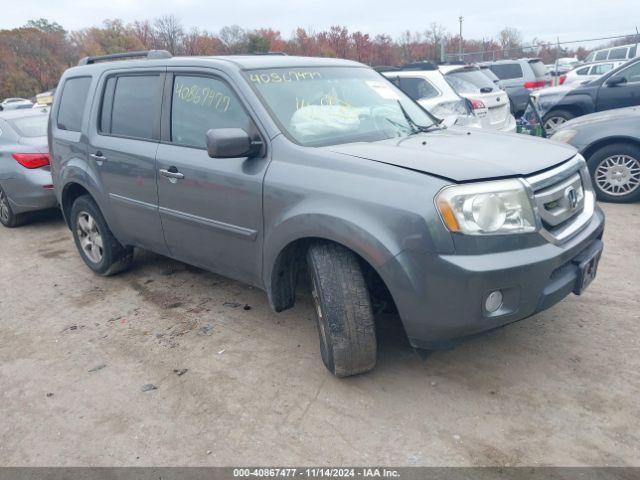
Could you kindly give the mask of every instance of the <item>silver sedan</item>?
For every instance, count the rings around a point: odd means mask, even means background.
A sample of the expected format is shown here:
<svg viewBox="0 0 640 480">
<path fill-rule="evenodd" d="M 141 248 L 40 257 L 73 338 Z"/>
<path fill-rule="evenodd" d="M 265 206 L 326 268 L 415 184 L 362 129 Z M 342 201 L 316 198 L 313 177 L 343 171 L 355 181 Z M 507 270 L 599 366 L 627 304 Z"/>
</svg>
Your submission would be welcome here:
<svg viewBox="0 0 640 480">
<path fill-rule="evenodd" d="M 46 132 L 48 115 L 48 109 L 22 109 L 0 112 L 0 223 L 7 227 L 15 227 L 24 223 L 29 218 L 27 213 L 56 207 L 57 202 L 54 194 L 49 163 L 49 156 Z"/>
</svg>

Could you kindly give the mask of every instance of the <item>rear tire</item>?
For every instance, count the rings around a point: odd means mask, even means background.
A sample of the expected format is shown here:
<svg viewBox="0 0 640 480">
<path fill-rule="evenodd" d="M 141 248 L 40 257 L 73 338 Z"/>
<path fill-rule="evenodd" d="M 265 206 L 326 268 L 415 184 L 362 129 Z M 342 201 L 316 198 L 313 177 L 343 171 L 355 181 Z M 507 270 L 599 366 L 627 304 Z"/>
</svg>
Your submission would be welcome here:
<svg viewBox="0 0 640 480">
<path fill-rule="evenodd" d="M 550 137 L 561 125 L 574 118 L 576 118 L 574 114 L 568 111 L 562 110 L 552 110 L 552 111 L 543 116 L 543 126 L 548 137 Z"/>
<path fill-rule="evenodd" d="M 4 192 L 0 186 L 0 223 L 8 228 L 14 228 L 20 226 L 24 224 L 28 218 L 28 214 L 15 214 L 12 209 L 8 198 L 5 192 Z"/>
<path fill-rule="evenodd" d="M 374 316 L 370 298 L 360 264 L 356 255 L 344 247 L 333 243 L 324 242 L 313 244 L 307 252 L 307 261 L 320 341 L 322 359 L 327 369 L 339 378 L 366 372 L 374 368 L 376 362 L 377 348 Z"/>
<path fill-rule="evenodd" d="M 598 199 L 602 201 L 618 203 L 628 203 L 640 200 L 640 147 L 629 143 L 615 143 L 603 147 L 594 152 L 587 160 L 594 188 Z"/>
<path fill-rule="evenodd" d="M 93 199 L 86 194 L 76 199 L 72 206 L 70 216 L 72 233 L 77 248 L 86 265 L 98 275 L 109 276 L 126 269 L 131 264 L 133 257 L 133 248 L 122 246 L 112 234 L 99 208 Z"/>
</svg>

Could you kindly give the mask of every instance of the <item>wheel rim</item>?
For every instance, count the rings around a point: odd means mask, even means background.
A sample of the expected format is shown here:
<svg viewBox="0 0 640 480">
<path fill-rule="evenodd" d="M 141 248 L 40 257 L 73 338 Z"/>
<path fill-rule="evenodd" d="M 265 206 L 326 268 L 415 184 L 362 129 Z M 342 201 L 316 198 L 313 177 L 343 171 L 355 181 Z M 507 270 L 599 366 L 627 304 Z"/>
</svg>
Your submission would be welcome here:
<svg viewBox="0 0 640 480">
<path fill-rule="evenodd" d="M 596 168 L 594 176 L 597 185 L 600 190 L 611 196 L 622 196 L 630 194 L 637 190 L 640 184 L 640 161 L 637 159 L 628 155 L 619 154 L 608 157 L 601 161 Z"/>
<path fill-rule="evenodd" d="M 557 116 L 553 116 L 555 117 L 551 117 L 544 123 L 544 127 L 547 134 L 549 134 L 554 133 L 556 129 L 567 121 L 565 118 Z"/>
<path fill-rule="evenodd" d="M 5 223 L 9 223 L 10 211 L 9 206 L 8 199 L 3 190 L 0 189 L 0 219 Z"/>
<path fill-rule="evenodd" d="M 100 263 L 104 254 L 103 238 L 102 237 L 96 221 L 90 214 L 82 210 L 77 217 L 77 234 L 81 248 L 87 258 L 93 263 Z"/>
</svg>

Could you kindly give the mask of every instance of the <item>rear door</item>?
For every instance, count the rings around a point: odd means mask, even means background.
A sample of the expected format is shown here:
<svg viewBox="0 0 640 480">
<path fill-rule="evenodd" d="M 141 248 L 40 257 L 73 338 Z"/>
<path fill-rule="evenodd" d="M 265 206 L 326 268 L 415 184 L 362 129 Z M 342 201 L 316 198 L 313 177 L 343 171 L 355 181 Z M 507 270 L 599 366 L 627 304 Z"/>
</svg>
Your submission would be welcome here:
<svg viewBox="0 0 640 480">
<path fill-rule="evenodd" d="M 599 111 L 640 105 L 640 62 L 637 62 L 609 76 L 603 83 L 598 92 L 596 109 Z M 612 84 L 610 80 L 622 79 L 622 83 Z"/>
<path fill-rule="evenodd" d="M 158 175 L 159 209 L 167 245 L 172 257 L 257 286 L 261 284 L 262 204 L 262 185 L 268 161 L 266 154 L 253 158 L 210 158 L 206 148 L 206 131 L 217 128 L 242 128 L 255 139 L 262 138 L 244 102 L 227 80 L 208 69 L 198 70 L 177 68 L 168 70 L 163 113 L 162 142 L 157 153 L 157 170 L 178 174 L 180 178 Z"/>
<path fill-rule="evenodd" d="M 142 247 L 163 254 L 167 253 L 158 212 L 158 202 L 155 159 L 158 148 L 160 135 L 160 116 L 165 73 L 163 69 L 124 70 L 111 73 L 103 79 L 100 87 L 101 97 L 96 128 L 92 129 L 89 140 L 89 160 L 107 193 L 110 210 L 112 226 L 118 233 L 118 237 L 121 241 Z"/>
</svg>

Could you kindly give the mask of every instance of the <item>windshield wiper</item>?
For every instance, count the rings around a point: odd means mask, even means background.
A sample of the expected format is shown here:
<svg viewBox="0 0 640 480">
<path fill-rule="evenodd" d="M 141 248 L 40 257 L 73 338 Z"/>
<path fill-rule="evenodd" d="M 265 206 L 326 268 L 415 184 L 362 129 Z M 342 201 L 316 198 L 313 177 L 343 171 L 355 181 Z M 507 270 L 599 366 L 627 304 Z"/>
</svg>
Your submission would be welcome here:
<svg viewBox="0 0 640 480">
<path fill-rule="evenodd" d="M 403 106 L 400 100 L 396 100 L 405 119 L 411 128 L 412 130 L 412 134 L 422 133 L 426 133 L 438 129 L 443 128 L 436 124 L 429 126 L 423 126 L 416 123 L 410 116 Z"/>
</svg>

